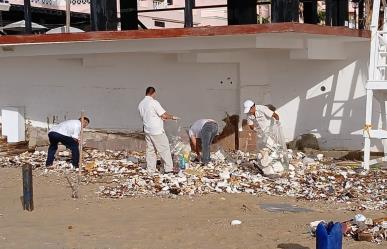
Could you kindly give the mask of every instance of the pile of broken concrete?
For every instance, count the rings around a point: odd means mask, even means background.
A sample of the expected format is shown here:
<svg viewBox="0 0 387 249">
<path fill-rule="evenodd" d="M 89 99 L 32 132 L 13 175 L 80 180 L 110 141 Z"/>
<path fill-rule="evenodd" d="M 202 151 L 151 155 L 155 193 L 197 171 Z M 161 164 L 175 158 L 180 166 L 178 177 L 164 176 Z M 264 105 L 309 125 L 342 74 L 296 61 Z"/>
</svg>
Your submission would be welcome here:
<svg viewBox="0 0 387 249">
<path fill-rule="evenodd" d="M 116 198 L 148 196 L 162 196 L 175 197 L 181 195 L 199 195 L 213 193 L 235 193 L 264 194 L 280 196 L 289 196 L 306 200 L 321 200 L 334 202 L 347 203 L 350 210 L 381 210 L 387 208 L 387 171 L 383 169 L 372 170 L 368 172 L 359 170 L 353 167 L 353 163 L 347 164 L 323 158 L 321 154 L 316 157 L 309 157 L 300 152 L 294 153 L 290 150 L 281 155 L 268 155 L 272 159 L 267 159 L 267 155 L 261 153 L 255 154 L 238 151 L 228 153 L 221 151 L 212 154 L 213 161 L 205 166 L 193 163 L 186 169 L 181 171 L 177 174 L 149 174 L 145 169 L 145 159 L 143 153 L 122 151 L 105 151 L 87 150 L 84 154 L 84 168 L 82 174 L 82 184 L 100 182 L 103 177 L 105 183 L 97 188 L 97 193 L 102 197 Z M 45 172 L 44 164 L 47 153 L 43 151 L 31 153 L 26 152 L 17 156 L 0 157 L 0 167 L 20 167 L 27 163 L 32 165 L 40 172 L 47 174 L 66 174 L 72 170 L 68 151 L 60 152 L 55 164 L 55 169 Z M 281 163 L 274 172 L 263 172 L 262 159 Z"/>
<path fill-rule="evenodd" d="M 347 221 L 341 222 L 342 232 L 345 237 L 350 237 L 356 240 L 361 241 L 365 241 L 377 243 L 379 244 L 387 240 L 387 217 L 373 219 L 371 218 L 367 218 L 361 214 L 357 214 L 354 218 Z M 320 223 L 327 224 L 327 222 L 323 220 L 317 220 L 319 221 L 314 221 L 310 223 L 310 231 L 313 236 L 317 235 L 316 234 L 317 227 Z"/>
</svg>

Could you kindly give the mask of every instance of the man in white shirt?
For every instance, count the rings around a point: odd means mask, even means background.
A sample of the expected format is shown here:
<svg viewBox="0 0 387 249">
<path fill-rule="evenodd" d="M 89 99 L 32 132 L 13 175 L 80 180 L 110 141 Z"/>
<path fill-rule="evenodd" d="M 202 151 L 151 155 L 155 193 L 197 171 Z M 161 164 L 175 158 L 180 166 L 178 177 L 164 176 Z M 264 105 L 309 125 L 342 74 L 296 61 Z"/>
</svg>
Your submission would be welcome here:
<svg viewBox="0 0 387 249">
<path fill-rule="evenodd" d="M 144 99 L 139 103 L 138 109 L 143 122 L 143 128 L 145 133 L 146 147 L 146 155 L 147 169 L 149 173 L 153 174 L 156 170 L 156 165 L 157 161 L 156 150 L 160 156 L 164 163 L 164 170 L 166 174 L 173 172 L 173 165 L 168 137 L 166 136 L 163 125 L 165 120 L 177 120 L 178 118 L 166 112 L 155 98 L 156 98 L 156 90 L 152 87 L 148 87 L 146 90 L 146 95 Z"/>
<path fill-rule="evenodd" d="M 263 105 L 256 105 L 253 101 L 249 100 L 246 100 L 243 105 L 244 105 L 244 113 L 247 114 L 247 124 L 249 125 L 252 130 L 259 129 L 265 132 L 269 126 L 270 126 L 273 119 L 278 120 L 279 120 L 279 118 L 278 114 L 273 111 L 268 107 Z"/>
<path fill-rule="evenodd" d="M 72 163 L 75 168 L 79 168 L 79 137 L 81 129 L 81 119 L 77 120 L 68 120 L 56 125 L 50 130 L 48 134 L 50 145 L 48 151 L 48 156 L 46 162 L 46 167 L 52 166 L 54 161 L 56 152 L 58 148 L 58 143 L 61 143 L 71 150 L 72 158 Z M 83 124 L 83 128 L 87 127 L 90 121 L 88 117 L 84 117 Z"/>
<path fill-rule="evenodd" d="M 188 131 L 191 142 L 199 160 L 201 159 L 202 163 L 206 164 L 210 162 L 210 147 L 214 139 L 218 132 L 218 125 L 215 120 L 209 119 L 201 119 L 194 122 Z M 197 138 L 200 138 L 201 142 L 202 154 L 200 157 L 199 146 L 197 142 Z"/>
</svg>

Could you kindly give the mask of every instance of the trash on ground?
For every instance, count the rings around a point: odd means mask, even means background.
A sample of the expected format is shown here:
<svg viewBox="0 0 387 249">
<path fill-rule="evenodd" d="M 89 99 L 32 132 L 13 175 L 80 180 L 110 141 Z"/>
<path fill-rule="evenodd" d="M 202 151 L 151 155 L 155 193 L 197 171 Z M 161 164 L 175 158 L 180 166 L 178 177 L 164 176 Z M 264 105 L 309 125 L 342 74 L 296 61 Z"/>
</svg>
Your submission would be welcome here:
<svg viewBox="0 0 387 249">
<path fill-rule="evenodd" d="M 387 217 L 375 219 L 367 218 L 363 214 L 358 214 L 352 219 L 347 221 L 341 222 L 341 232 L 344 236 L 352 238 L 359 241 L 365 241 L 370 242 L 381 243 L 387 240 Z M 312 235 L 316 235 L 318 232 L 318 228 L 319 224 L 327 224 L 324 220 L 319 220 L 310 223 L 309 228 Z"/>
<path fill-rule="evenodd" d="M 239 225 L 243 223 L 239 220 L 232 220 L 231 223 L 232 226 L 237 225 Z"/>
<path fill-rule="evenodd" d="M 146 162 L 144 152 L 128 151 L 101 151 L 85 149 L 84 154 L 84 168 L 82 174 L 82 184 L 101 183 L 95 188 L 100 197 L 116 198 L 150 196 L 160 196 L 171 197 L 185 195 L 191 196 L 213 193 L 246 193 L 254 195 L 268 194 L 266 195 L 293 197 L 297 199 L 313 201 L 320 201 L 345 204 L 349 210 L 382 210 L 387 208 L 386 188 L 387 178 L 387 171 L 383 169 L 372 170 L 368 172 L 354 170 L 352 162 L 348 165 L 325 157 L 320 161 L 301 152 L 286 151 L 286 156 L 289 163 L 288 170 L 276 174 L 276 177 L 265 175 L 258 166 L 259 153 L 246 153 L 241 151 L 227 152 L 224 160 L 214 160 L 205 166 L 191 161 L 188 168 L 181 170 L 179 174 L 165 174 L 157 173 L 150 176 L 142 165 Z M 0 167 L 20 167 L 27 162 L 43 175 L 46 170 L 46 176 L 52 174 L 63 175 L 72 169 L 70 155 L 66 156 L 62 153 L 56 158 L 53 169 L 47 170 L 44 165 L 47 155 L 46 151 L 37 151 L 33 152 L 26 152 L 16 156 L 10 156 L 0 157 Z M 268 157 L 279 158 L 274 154 L 270 152 Z M 233 158 L 232 162 L 227 158 Z"/>
</svg>

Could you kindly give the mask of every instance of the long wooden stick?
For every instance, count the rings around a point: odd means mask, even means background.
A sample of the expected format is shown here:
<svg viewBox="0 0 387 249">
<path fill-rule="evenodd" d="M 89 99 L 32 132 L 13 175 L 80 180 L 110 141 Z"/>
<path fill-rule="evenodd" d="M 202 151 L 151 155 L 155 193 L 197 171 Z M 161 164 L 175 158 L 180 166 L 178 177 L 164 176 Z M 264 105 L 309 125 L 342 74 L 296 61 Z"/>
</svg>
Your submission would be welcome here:
<svg viewBox="0 0 387 249">
<path fill-rule="evenodd" d="M 71 6 L 70 0 L 66 0 L 66 26 L 65 31 L 66 33 L 70 33 L 70 24 L 71 12 L 70 7 L 71 9 L 70 4 Z"/>
<path fill-rule="evenodd" d="M 83 130 L 84 116 L 84 111 L 82 111 L 81 114 L 81 127 L 79 139 L 79 164 L 77 182 L 76 191 L 74 191 L 73 196 L 75 198 L 79 198 L 79 191 L 81 179 L 83 164 L 82 166 L 83 158 L 83 134 L 84 128 Z"/>
<path fill-rule="evenodd" d="M 83 126 L 84 120 L 84 111 L 82 111 L 81 114 L 81 127 L 79 143 L 80 150 L 79 167 L 79 175 L 81 175 L 82 168 L 83 156 L 83 150 L 84 130 Z"/>
</svg>

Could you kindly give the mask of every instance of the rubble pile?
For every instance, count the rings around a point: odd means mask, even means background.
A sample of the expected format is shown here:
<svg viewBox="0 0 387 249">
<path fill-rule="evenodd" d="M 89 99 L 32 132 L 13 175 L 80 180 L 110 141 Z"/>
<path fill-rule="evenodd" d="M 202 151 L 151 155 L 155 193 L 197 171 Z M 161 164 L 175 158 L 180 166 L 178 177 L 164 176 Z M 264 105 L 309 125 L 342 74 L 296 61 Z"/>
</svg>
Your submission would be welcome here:
<svg viewBox="0 0 387 249">
<path fill-rule="evenodd" d="M 84 184 L 94 182 L 105 183 L 96 190 L 100 196 L 114 198 L 145 196 L 159 196 L 198 195 L 212 193 L 235 193 L 264 194 L 282 196 L 291 196 L 299 199 L 310 200 L 323 200 L 348 204 L 351 210 L 361 210 L 365 209 L 378 210 L 387 209 L 387 193 L 386 189 L 387 177 L 387 170 L 380 169 L 367 172 L 355 170 L 351 164 L 346 165 L 323 158 L 321 154 L 314 158 L 308 157 L 301 152 L 293 153 L 289 150 L 287 154 L 288 160 L 288 170 L 278 174 L 266 176 L 260 168 L 257 155 L 238 151 L 233 153 L 217 152 L 212 154 L 213 162 L 205 166 L 191 162 L 188 168 L 176 174 L 157 174 L 149 175 L 145 169 L 145 159 L 143 153 L 87 150 L 84 154 L 84 168 L 82 180 Z M 26 163 L 30 163 L 39 170 L 46 160 L 46 153 L 37 151 L 33 153 L 27 152 L 17 156 L 5 157 L 0 157 L 0 167 L 19 167 Z M 71 168 L 69 152 L 60 152 L 55 163 L 55 170 L 48 171 L 57 173 L 66 172 Z M 100 181 L 105 178 L 109 180 Z"/>
<path fill-rule="evenodd" d="M 387 240 L 387 217 L 385 218 L 374 219 L 368 218 L 360 214 L 357 214 L 354 219 L 342 223 L 343 227 L 343 232 L 345 236 L 354 238 L 355 240 L 373 242 L 380 243 L 383 241 Z"/>
<path fill-rule="evenodd" d="M 387 240 L 387 217 L 375 219 L 367 218 L 363 214 L 358 214 L 352 219 L 347 221 L 341 222 L 341 227 L 342 232 L 345 237 L 349 237 L 359 241 L 366 241 L 370 242 L 381 243 Z M 312 235 L 316 237 L 316 231 L 317 227 L 320 223 L 329 224 L 323 220 L 317 220 L 319 221 L 314 221 L 310 223 L 309 228 Z"/>
<path fill-rule="evenodd" d="M 21 153 L 23 153 L 29 150 L 28 143 L 28 141 L 19 142 L 15 143 L 8 143 L 6 137 L 1 137 L 0 135 L 0 156 L 10 156 L 17 155 Z"/>
</svg>

